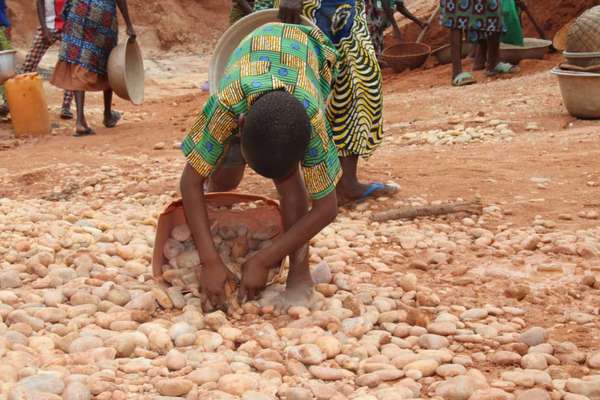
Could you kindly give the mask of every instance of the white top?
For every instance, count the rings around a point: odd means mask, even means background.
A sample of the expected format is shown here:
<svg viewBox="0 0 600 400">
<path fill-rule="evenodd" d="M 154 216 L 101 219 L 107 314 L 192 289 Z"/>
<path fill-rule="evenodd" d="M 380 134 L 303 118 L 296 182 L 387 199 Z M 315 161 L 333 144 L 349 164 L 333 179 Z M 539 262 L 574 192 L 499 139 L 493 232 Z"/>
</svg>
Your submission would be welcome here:
<svg viewBox="0 0 600 400">
<path fill-rule="evenodd" d="M 45 0 L 45 17 L 46 25 L 48 29 L 55 30 L 56 28 L 56 16 L 55 1 L 53 0 Z"/>
</svg>

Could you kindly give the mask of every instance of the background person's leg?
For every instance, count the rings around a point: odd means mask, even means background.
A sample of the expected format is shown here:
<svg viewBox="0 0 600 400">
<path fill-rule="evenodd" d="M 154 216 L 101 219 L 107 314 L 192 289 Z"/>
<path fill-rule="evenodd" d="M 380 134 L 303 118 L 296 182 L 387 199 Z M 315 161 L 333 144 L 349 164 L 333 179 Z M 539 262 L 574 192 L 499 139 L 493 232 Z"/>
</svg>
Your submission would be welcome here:
<svg viewBox="0 0 600 400">
<path fill-rule="evenodd" d="M 488 37 L 487 42 L 487 71 L 493 72 L 500 61 L 499 57 L 500 43 L 500 32 L 492 34 Z"/>
<path fill-rule="evenodd" d="M 357 174 L 358 174 L 358 166 L 359 156 L 349 156 L 347 157 L 340 157 L 340 162 L 342 169 L 342 176 L 338 185 L 338 193 L 341 197 L 354 199 L 360 197 L 368 188 L 368 184 L 364 184 L 359 182 Z"/>
<path fill-rule="evenodd" d="M 76 131 L 75 136 L 82 136 L 89 135 L 94 133 L 89 127 L 86 120 L 85 113 L 85 92 L 81 91 L 75 91 L 75 97 L 77 112 L 76 127 Z"/>
<path fill-rule="evenodd" d="M 28 73 L 35 72 L 37 69 L 41 60 L 45 54 L 48 49 L 54 42 L 48 43 L 44 43 L 42 31 L 39 27 L 34 36 L 33 42 L 29 51 L 26 56 L 23 64 L 19 70 L 20 73 Z"/>
<path fill-rule="evenodd" d="M 478 42 L 476 50 L 473 67 L 473 71 L 479 71 L 485 69 L 486 65 L 488 48 L 487 40 L 482 40 Z"/>
<path fill-rule="evenodd" d="M 61 108 L 61 112 L 60 117 L 63 119 L 72 119 L 73 117 L 71 110 L 72 101 L 74 96 L 74 92 L 72 91 L 65 90 L 63 96 L 63 102 Z"/>
<path fill-rule="evenodd" d="M 107 128 L 111 128 L 115 127 L 118 122 L 121 118 L 121 114 L 115 111 L 112 111 L 112 103 L 113 91 L 110 89 L 103 91 L 104 99 L 104 124 Z"/>
<path fill-rule="evenodd" d="M 451 29 L 451 36 L 450 40 L 451 46 L 452 70 L 452 79 L 456 78 L 460 74 L 462 73 L 462 38 L 463 34 L 461 30 L 455 29 Z"/>
</svg>

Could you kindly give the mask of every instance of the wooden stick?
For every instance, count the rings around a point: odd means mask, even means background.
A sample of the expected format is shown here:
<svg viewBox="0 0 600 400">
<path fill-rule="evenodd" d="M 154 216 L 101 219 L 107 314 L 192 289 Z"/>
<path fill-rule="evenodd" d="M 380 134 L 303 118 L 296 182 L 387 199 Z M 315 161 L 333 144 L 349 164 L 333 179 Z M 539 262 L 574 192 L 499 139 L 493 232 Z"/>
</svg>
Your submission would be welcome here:
<svg viewBox="0 0 600 400">
<path fill-rule="evenodd" d="M 432 205 L 420 207 L 408 207 L 401 209 L 386 211 L 375 214 L 371 216 L 371 220 L 381 222 L 400 219 L 414 219 L 420 217 L 438 216 L 459 213 L 481 214 L 483 210 L 480 201 L 469 202 L 453 203 L 437 205 Z"/>
<path fill-rule="evenodd" d="M 435 17 L 438 13 L 440 8 L 436 6 L 436 7 L 433 12 L 428 21 L 426 26 L 423 28 L 418 37 L 416 40 L 416 43 L 420 43 L 429 29 Z"/>
<path fill-rule="evenodd" d="M 529 9 L 526 5 L 523 5 L 523 10 L 526 14 L 534 26 L 534 27 L 540 36 L 540 38 L 546 40 L 547 38 L 543 30 L 537 22 Z"/>
</svg>

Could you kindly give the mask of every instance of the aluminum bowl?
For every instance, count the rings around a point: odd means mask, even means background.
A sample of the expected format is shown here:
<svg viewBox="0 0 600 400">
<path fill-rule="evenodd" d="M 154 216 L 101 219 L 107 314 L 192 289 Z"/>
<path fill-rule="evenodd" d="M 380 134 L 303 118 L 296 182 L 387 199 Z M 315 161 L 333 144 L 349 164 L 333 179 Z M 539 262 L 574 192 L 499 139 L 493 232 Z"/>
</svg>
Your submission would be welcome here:
<svg viewBox="0 0 600 400">
<path fill-rule="evenodd" d="M 8 80 L 16 75 L 16 50 L 6 50 L 4 51 L 0 51 L 0 84 L 2 84 Z"/>
<path fill-rule="evenodd" d="M 563 102 L 569 113 L 575 117 L 585 119 L 600 119 L 600 73 L 580 72 L 561 69 L 557 67 L 550 72 L 558 77 L 561 93 L 563 98 Z"/>
<path fill-rule="evenodd" d="M 500 57 L 501 61 L 510 63 L 515 65 L 525 59 L 543 59 L 552 44 L 552 41 L 534 38 L 524 38 L 524 46 L 518 46 L 509 44 L 501 43 L 500 48 Z"/>
<path fill-rule="evenodd" d="M 595 65 L 600 65 L 600 52 L 572 52 L 564 51 L 563 54 L 567 60 L 569 64 L 576 65 L 582 67 L 587 67 Z"/>
<path fill-rule="evenodd" d="M 228 62 L 231 55 L 243 39 L 256 29 L 268 23 L 277 22 L 281 22 L 279 18 L 277 9 L 269 9 L 255 12 L 240 19 L 225 31 L 217 43 L 211 60 L 208 77 L 210 94 L 213 94 L 218 91 L 222 79 Z M 301 15 L 301 21 L 303 25 L 315 28 L 317 27 L 307 18 Z"/>
<path fill-rule="evenodd" d="M 144 99 L 144 72 L 143 59 L 140 47 L 135 39 L 130 39 L 125 42 L 118 45 L 111 52 L 108 63 L 108 76 L 110 85 L 114 92 L 120 97 L 137 105 L 141 104 Z"/>
</svg>

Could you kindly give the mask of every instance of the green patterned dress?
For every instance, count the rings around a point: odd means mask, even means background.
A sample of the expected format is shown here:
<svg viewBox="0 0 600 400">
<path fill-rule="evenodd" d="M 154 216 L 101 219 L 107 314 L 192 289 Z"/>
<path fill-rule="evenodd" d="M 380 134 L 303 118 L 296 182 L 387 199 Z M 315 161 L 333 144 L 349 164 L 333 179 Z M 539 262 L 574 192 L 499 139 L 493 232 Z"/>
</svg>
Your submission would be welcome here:
<svg viewBox="0 0 600 400">
<path fill-rule="evenodd" d="M 301 165 L 307 190 L 312 199 L 320 199 L 334 191 L 341 174 L 337 148 L 332 139 L 333 131 L 325 112 L 327 99 L 331 92 L 331 86 L 335 79 L 335 69 L 337 54 L 335 48 L 319 29 L 296 25 L 277 23 L 270 23 L 256 30 L 243 40 L 233 53 L 228 63 L 218 92 L 210 97 L 182 144 L 182 150 L 189 164 L 202 176 L 210 176 L 227 151 L 227 147 L 237 133 L 239 117 L 247 112 L 259 96 L 274 90 L 285 90 L 305 106 L 312 128 L 311 138 Z"/>
<path fill-rule="evenodd" d="M 501 0 L 440 0 L 440 6 L 441 24 L 445 27 L 454 30 L 460 30 L 465 32 L 470 42 L 476 42 L 488 38 L 490 35 L 507 31 L 503 23 Z"/>
<path fill-rule="evenodd" d="M 332 41 L 340 54 L 338 65 L 339 74 L 334 84 L 327 106 L 327 115 L 334 133 L 334 139 L 341 157 L 358 156 L 369 157 L 382 141 L 382 119 L 383 107 L 381 71 L 376 56 L 367 25 L 365 13 L 364 0 L 303 0 L 303 14 L 314 22 Z M 279 7 L 279 0 L 256 0 L 254 8 L 258 10 Z"/>
</svg>

